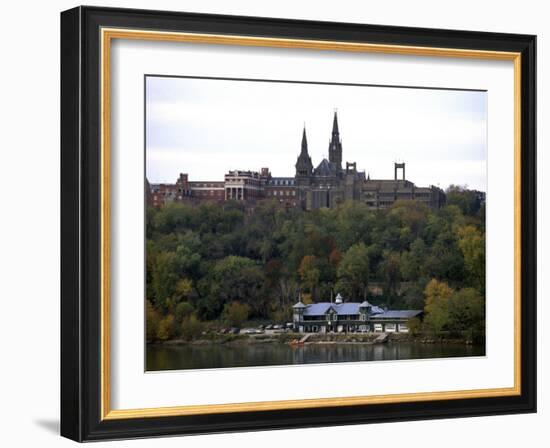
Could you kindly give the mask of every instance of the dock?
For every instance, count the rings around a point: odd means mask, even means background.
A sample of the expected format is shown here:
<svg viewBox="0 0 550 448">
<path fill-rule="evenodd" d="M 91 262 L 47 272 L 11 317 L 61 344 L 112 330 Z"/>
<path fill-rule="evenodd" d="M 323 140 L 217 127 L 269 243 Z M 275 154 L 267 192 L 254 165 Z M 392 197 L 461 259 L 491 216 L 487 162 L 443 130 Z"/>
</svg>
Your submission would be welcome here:
<svg viewBox="0 0 550 448">
<path fill-rule="evenodd" d="M 309 337 L 313 334 L 309 333 L 305 335 L 304 335 L 299 341 L 300 344 L 304 344 L 309 338 Z"/>
<path fill-rule="evenodd" d="M 389 334 L 385 333 L 383 333 L 377 337 L 374 341 L 374 344 L 378 344 L 385 343 L 387 342 L 389 338 Z"/>
</svg>

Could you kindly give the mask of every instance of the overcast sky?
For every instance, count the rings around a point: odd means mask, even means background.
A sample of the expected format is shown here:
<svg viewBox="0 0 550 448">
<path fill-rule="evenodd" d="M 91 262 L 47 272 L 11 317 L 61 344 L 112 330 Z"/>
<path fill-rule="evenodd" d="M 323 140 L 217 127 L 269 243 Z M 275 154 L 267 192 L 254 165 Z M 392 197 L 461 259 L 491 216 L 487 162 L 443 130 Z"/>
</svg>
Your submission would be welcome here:
<svg viewBox="0 0 550 448">
<path fill-rule="evenodd" d="M 302 131 L 305 123 L 310 156 L 315 167 L 328 155 L 328 144 L 331 133 L 334 110 L 338 112 L 339 128 L 343 146 L 343 163 L 356 161 L 358 170 L 365 170 L 372 178 L 381 179 L 393 178 L 393 161 L 406 161 L 406 178 L 419 186 L 461 184 L 486 192 L 487 97 L 485 92 L 430 90 L 424 89 L 284 83 L 152 77 L 146 77 L 146 169 L 149 182 L 174 182 L 180 172 L 188 173 L 191 180 L 221 180 L 229 169 L 257 170 L 268 166 L 274 176 L 294 176 L 295 165 L 301 146 Z"/>
</svg>

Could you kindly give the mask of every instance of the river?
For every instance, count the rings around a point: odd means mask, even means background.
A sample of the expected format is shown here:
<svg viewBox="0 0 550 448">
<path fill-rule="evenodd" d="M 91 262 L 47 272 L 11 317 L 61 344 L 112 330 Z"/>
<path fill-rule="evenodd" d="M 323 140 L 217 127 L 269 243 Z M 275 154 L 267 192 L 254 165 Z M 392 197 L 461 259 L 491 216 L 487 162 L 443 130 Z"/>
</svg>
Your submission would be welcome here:
<svg viewBox="0 0 550 448">
<path fill-rule="evenodd" d="M 461 344 L 425 344 L 414 341 L 371 345 L 365 344 L 332 344 L 328 345 L 310 344 L 300 347 L 294 347 L 281 343 L 251 344 L 221 344 L 147 345 L 147 371 L 164 370 L 199 369 L 233 367 L 271 366 L 280 365 L 391 360 L 484 356 L 486 347 Z"/>
</svg>

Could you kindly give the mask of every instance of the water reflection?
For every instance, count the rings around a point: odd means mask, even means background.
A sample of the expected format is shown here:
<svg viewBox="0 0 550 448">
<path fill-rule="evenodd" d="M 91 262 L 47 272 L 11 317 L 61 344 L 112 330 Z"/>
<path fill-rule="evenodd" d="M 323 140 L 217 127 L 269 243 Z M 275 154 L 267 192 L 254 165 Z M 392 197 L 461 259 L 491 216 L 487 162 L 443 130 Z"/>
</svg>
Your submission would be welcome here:
<svg viewBox="0 0 550 448">
<path fill-rule="evenodd" d="M 241 367 L 325 363 L 371 361 L 435 358 L 481 356 L 485 354 L 484 346 L 471 346 L 459 344 L 429 344 L 402 342 L 402 343 L 370 345 L 354 344 L 308 345 L 301 347 L 294 347 L 284 344 L 261 344 L 239 345 L 218 344 L 169 346 L 163 345 L 147 345 L 147 370 L 201 369 L 206 368 Z"/>
</svg>

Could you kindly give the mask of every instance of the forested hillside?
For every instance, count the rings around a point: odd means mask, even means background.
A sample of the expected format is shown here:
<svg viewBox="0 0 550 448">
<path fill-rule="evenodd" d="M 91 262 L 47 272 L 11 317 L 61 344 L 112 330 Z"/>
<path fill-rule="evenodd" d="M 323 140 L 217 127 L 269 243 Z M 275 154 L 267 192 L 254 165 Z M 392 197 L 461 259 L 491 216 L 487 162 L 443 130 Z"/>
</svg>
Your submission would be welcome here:
<svg viewBox="0 0 550 448">
<path fill-rule="evenodd" d="M 422 327 L 436 332 L 446 330 L 460 331 L 483 327 L 485 287 L 485 207 L 472 191 L 452 186 L 447 191 L 447 205 L 439 210 L 432 210 L 414 201 L 397 202 L 388 210 L 372 211 L 358 201 L 342 203 L 338 208 L 309 211 L 282 208 L 275 202 L 263 201 L 249 214 L 238 202 L 225 202 L 223 206 L 206 202 L 199 205 L 170 204 L 158 209 L 148 209 L 146 218 L 147 298 L 147 339 L 168 339 L 194 333 L 206 321 L 237 323 L 249 319 L 288 320 L 299 293 L 305 302 L 326 301 L 340 292 L 346 300 L 367 300 L 390 309 L 425 309 L 427 315 Z"/>
</svg>

